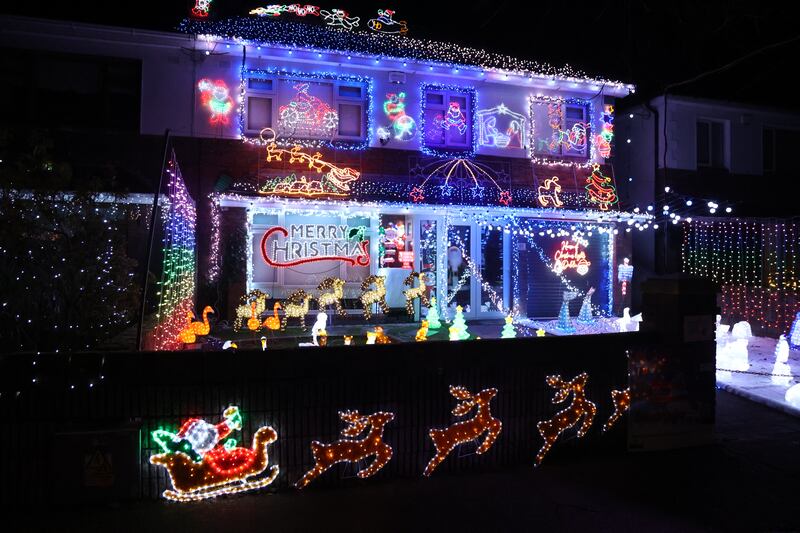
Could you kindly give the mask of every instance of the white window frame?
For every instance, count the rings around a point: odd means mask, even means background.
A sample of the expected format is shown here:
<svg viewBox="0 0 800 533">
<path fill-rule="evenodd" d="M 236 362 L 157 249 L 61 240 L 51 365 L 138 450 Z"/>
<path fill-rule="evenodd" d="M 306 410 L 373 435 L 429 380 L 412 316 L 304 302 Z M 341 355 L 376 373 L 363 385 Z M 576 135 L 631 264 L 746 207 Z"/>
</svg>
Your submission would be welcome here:
<svg viewBox="0 0 800 533">
<path fill-rule="evenodd" d="M 298 139 L 320 141 L 330 140 L 335 141 L 355 141 L 362 142 L 367 140 L 367 115 L 369 94 L 367 85 L 363 82 L 333 79 L 323 79 L 310 77 L 281 75 L 261 75 L 257 73 L 248 73 L 246 78 L 245 87 L 244 118 L 245 123 L 244 132 L 247 136 L 256 136 L 260 133 L 261 129 L 250 129 L 248 121 L 247 112 L 249 108 L 249 101 L 250 97 L 271 98 L 272 124 L 264 127 L 275 128 L 277 114 L 279 106 L 278 97 L 278 86 L 281 81 L 291 81 L 315 83 L 326 83 L 332 86 L 332 100 L 331 105 L 339 113 L 339 104 L 360 105 L 360 126 L 361 136 L 340 135 L 337 128 L 337 133 L 331 138 L 318 138 L 298 137 Z M 271 80 L 273 84 L 271 90 L 259 89 L 250 89 L 250 80 Z M 360 97 L 341 96 L 340 87 L 358 87 L 360 91 Z"/>
<path fill-rule="evenodd" d="M 473 149 L 473 123 L 471 93 L 464 91 L 465 92 L 455 90 L 432 88 L 425 88 L 423 96 L 425 100 L 424 108 L 426 113 L 430 110 L 434 110 L 441 111 L 443 118 L 449 107 L 449 103 L 452 97 L 456 97 L 465 99 L 465 105 L 461 109 L 465 116 L 468 128 L 466 134 L 466 141 L 463 143 L 456 143 L 448 141 L 448 136 L 446 131 L 444 136 L 445 142 L 442 144 L 437 144 L 429 143 L 426 135 L 423 142 L 426 147 L 436 150 L 448 150 L 468 151 Z M 433 104 L 428 101 L 428 94 L 434 94 L 443 95 L 442 104 Z M 424 116 L 426 129 L 434 126 Z"/>
<path fill-rule="evenodd" d="M 728 157 L 730 152 L 729 145 L 729 134 L 727 121 L 704 118 L 697 118 L 695 125 L 695 160 L 698 168 L 709 168 L 730 169 Z M 700 155 L 698 151 L 698 142 L 697 133 L 698 125 L 702 123 L 707 124 L 708 128 L 708 163 L 700 163 Z M 713 161 L 713 127 L 714 123 L 720 125 L 722 134 L 722 155 L 721 153 L 722 167 L 715 167 Z"/>
</svg>

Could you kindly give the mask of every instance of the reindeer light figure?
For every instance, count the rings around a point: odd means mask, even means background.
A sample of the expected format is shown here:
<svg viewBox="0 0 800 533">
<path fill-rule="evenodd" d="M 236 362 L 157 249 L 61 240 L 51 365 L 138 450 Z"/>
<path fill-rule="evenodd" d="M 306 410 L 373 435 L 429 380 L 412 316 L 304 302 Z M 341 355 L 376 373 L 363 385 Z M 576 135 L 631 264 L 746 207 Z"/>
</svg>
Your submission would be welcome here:
<svg viewBox="0 0 800 533">
<path fill-rule="evenodd" d="M 334 305 L 338 314 L 342 316 L 346 316 L 346 312 L 343 307 L 341 301 L 344 296 L 343 290 L 344 290 L 345 281 L 339 278 L 327 277 L 316 287 L 320 292 L 317 298 L 319 310 L 324 311 L 330 305 Z"/>
<path fill-rule="evenodd" d="M 426 295 L 427 289 L 425 285 L 421 280 L 419 272 L 412 271 L 404 281 L 404 285 L 409 287 L 409 289 L 403 291 L 406 301 L 406 308 L 408 315 L 414 315 L 413 301 L 419 297 L 421 305 L 428 307 L 432 306 Z M 420 281 L 419 286 L 414 287 L 414 280 L 416 279 Z"/>
<path fill-rule="evenodd" d="M 623 390 L 612 390 L 611 393 L 612 401 L 614 405 L 614 412 L 603 427 L 603 432 L 607 432 L 630 407 L 630 388 Z"/>
<path fill-rule="evenodd" d="M 557 390 L 552 403 L 564 402 L 572 392 L 573 396 L 572 403 L 549 420 L 538 422 L 537 428 L 545 441 L 542 447 L 536 455 L 535 466 L 539 466 L 543 459 L 557 439 L 564 431 L 574 426 L 583 418 L 582 423 L 577 433 L 577 437 L 583 437 L 591 426 L 596 412 L 596 405 L 585 397 L 585 388 L 589 375 L 583 372 L 567 383 L 558 375 L 546 377 L 547 384 Z"/>
<path fill-rule="evenodd" d="M 476 454 L 482 454 L 489 450 L 501 432 L 502 423 L 499 419 L 492 417 L 490 410 L 490 401 L 499 391 L 495 388 L 486 389 L 474 395 L 464 387 L 450 385 L 449 392 L 461 402 L 451 411 L 454 416 L 465 416 L 476 406 L 477 412 L 473 418 L 455 423 L 446 429 L 432 429 L 428 432 L 436 448 L 436 453 L 426 466 L 423 475 L 427 477 L 431 475 L 436 468 L 449 454 L 456 446 L 479 438 L 482 434 L 487 433 L 486 437 L 477 450 Z"/>
<path fill-rule="evenodd" d="M 360 300 L 364 309 L 364 316 L 368 321 L 372 315 L 371 307 L 375 302 L 380 306 L 383 313 L 387 314 L 389 309 L 385 299 L 386 293 L 385 280 L 385 276 L 370 275 L 362 282 L 361 287 L 362 293 L 360 296 Z M 376 289 L 369 289 L 374 284 Z"/>
<path fill-rule="evenodd" d="M 301 289 L 298 289 L 289 296 L 286 302 L 283 303 L 284 315 L 281 322 L 281 331 L 285 331 L 289 318 L 298 318 L 303 331 L 307 330 L 305 321 L 305 317 L 309 310 L 309 302 L 312 296 Z"/>
<path fill-rule="evenodd" d="M 358 471 L 357 476 L 362 479 L 372 476 L 387 464 L 392 457 L 393 448 L 382 440 L 385 425 L 394 419 L 394 414 L 389 412 L 378 412 L 368 416 L 363 416 L 357 411 L 338 412 L 340 417 L 348 425 L 340 432 L 343 438 L 330 444 L 324 444 L 314 440 L 311 444 L 312 454 L 316 464 L 294 485 L 299 489 L 303 488 L 326 471 L 335 464 L 342 462 L 356 462 L 371 456 L 376 457 L 368 467 Z M 369 426 L 369 431 L 362 439 L 357 439 Z"/>
<path fill-rule="evenodd" d="M 558 177 L 555 176 L 552 178 L 545 179 L 544 184 L 538 187 L 538 201 L 542 207 L 547 207 L 551 202 L 554 207 L 561 207 L 564 205 L 559 196 L 562 190 Z"/>
</svg>

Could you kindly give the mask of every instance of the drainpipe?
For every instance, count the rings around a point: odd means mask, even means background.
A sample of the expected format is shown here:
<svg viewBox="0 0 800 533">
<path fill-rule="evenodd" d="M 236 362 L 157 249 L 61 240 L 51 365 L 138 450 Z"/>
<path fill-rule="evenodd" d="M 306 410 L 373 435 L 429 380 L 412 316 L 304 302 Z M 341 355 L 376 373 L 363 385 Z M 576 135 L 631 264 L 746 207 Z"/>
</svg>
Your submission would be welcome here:
<svg viewBox="0 0 800 533">
<path fill-rule="evenodd" d="M 643 104 L 654 117 L 654 125 L 653 129 L 654 139 L 654 151 L 653 155 L 654 175 L 654 188 L 653 192 L 654 196 L 653 201 L 654 209 L 654 213 L 657 212 L 657 207 L 655 204 L 655 183 L 658 172 L 659 150 L 659 111 L 646 100 Z M 664 273 L 666 272 L 666 266 L 667 238 L 666 236 L 667 226 L 666 222 L 664 225 L 665 229 L 664 240 L 665 240 Z M 664 162 L 665 178 L 666 176 L 666 152 L 664 158 Z M 666 109 L 666 94 L 665 96 L 665 111 Z"/>
</svg>

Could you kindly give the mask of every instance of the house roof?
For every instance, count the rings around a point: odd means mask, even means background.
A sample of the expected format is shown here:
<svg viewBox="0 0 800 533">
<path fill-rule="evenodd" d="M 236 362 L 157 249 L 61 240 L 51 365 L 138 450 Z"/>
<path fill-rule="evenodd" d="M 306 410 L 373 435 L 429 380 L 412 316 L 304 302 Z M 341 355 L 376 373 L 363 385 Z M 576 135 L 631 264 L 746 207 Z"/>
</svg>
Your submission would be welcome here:
<svg viewBox="0 0 800 533">
<path fill-rule="evenodd" d="M 239 42 L 295 49 L 333 52 L 389 59 L 418 61 L 426 64 L 455 68 L 488 71 L 520 76 L 589 84 L 606 87 L 626 94 L 635 90 L 634 86 L 620 81 L 590 76 L 569 66 L 557 67 L 545 63 L 451 43 L 397 35 L 363 31 L 348 31 L 344 29 L 265 17 L 232 17 L 219 20 L 184 19 L 178 26 L 178 31 L 199 36 L 223 38 Z"/>
</svg>

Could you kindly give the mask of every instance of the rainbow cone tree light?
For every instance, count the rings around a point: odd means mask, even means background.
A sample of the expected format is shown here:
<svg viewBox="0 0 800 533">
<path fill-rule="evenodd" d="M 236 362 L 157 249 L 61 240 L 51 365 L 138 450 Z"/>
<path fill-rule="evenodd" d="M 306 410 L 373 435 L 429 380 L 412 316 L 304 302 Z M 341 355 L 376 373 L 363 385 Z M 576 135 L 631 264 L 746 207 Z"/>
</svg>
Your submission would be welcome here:
<svg viewBox="0 0 800 533">
<path fill-rule="evenodd" d="M 156 325 L 151 335 L 155 350 L 173 350 L 180 349 L 182 344 L 178 337 L 180 332 L 186 326 L 186 317 L 193 310 L 195 291 L 195 243 L 196 209 L 184 183 L 177 160 L 173 151 L 166 170 L 169 177 L 168 194 L 168 201 L 163 208 L 165 224 L 163 242 L 163 259 L 161 280 L 159 284 L 159 300 L 156 318 Z"/>
</svg>

